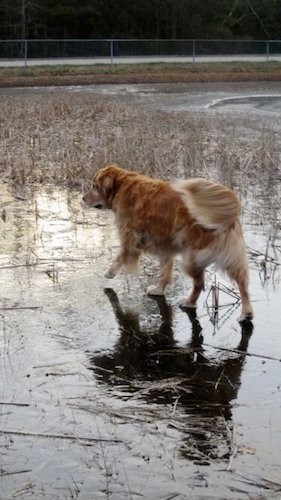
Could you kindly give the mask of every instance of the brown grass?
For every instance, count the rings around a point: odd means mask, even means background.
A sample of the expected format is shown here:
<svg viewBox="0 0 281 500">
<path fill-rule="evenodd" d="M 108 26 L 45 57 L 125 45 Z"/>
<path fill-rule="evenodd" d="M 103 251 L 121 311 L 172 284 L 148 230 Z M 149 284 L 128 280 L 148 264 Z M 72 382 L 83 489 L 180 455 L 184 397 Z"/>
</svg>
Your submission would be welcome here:
<svg viewBox="0 0 281 500">
<path fill-rule="evenodd" d="M 0 68 L 0 87 L 15 86 L 78 85 L 98 83 L 161 83 L 184 82 L 255 81 L 281 81 L 281 63 L 273 61 L 260 63 L 248 62 L 210 63 L 162 63 L 115 65 L 86 65 L 82 66 L 76 65 L 39 66 L 23 68 Z"/>
<path fill-rule="evenodd" d="M 278 172 L 279 158 L 279 145 L 274 135 L 261 129 L 253 131 L 251 136 L 244 135 L 240 128 L 232 123 L 222 114 L 195 114 L 190 112 L 174 113 L 148 110 L 128 104 L 122 104 L 107 96 L 78 92 L 68 93 L 59 91 L 55 93 L 16 95 L 1 97 L 0 118 L 2 125 L 0 131 L 0 144 L 2 152 L 0 162 L 0 177 L 17 185 L 31 185 L 35 183 L 61 183 L 69 185 L 84 184 L 95 169 L 108 163 L 118 163 L 126 168 L 139 170 L 156 176 L 165 178 L 198 176 L 213 177 L 233 187 L 247 185 L 246 179 L 250 179 L 253 185 L 263 171 L 263 183 L 268 182 Z"/>
</svg>

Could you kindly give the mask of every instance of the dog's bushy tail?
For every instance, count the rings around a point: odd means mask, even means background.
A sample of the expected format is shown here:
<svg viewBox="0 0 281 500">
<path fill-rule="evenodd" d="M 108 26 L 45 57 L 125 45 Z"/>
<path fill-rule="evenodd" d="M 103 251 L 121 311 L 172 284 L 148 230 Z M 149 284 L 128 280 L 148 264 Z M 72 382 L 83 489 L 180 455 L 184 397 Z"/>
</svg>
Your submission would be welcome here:
<svg viewBox="0 0 281 500">
<path fill-rule="evenodd" d="M 234 223 L 239 215 L 241 208 L 239 200 L 235 193 L 230 189 L 222 185 L 203 178 L 196 178 L 190 180 L 177 182 L 172 185 L 174 189 L 179 192 L 191 215 L 200 225 L 212 230 L 222 231 Z"/>
</svg>

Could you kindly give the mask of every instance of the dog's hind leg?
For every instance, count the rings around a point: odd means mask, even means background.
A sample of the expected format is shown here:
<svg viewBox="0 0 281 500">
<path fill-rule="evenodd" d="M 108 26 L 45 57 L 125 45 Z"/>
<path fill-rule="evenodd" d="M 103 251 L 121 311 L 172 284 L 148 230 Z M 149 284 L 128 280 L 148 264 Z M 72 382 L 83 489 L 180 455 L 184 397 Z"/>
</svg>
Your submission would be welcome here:
<svg viewBox="0 0 281 500">
<path fill-rule="evenodd" d="M 164 295 L 166 287 L 173 282 L 173 272 L 174 258 L 172 257 L 164 257 L 160 259 L 160 272 L 157 284 L 152 286 L 148 287 L 147 292 L 148 295 Z"/>
<path fill-rule="evenodd" d="M 190 294 L 187 299 L 182 300 L 180 304 L 180 307 L 191 308 L 196 308 L 197 304 L 197 301 L 202 290 L 204 290 L 204 270 L 198 268 L 192 268 L 190 267 L 185 270 L 188 274 L 193 280 L 193 286 Z"/>
<path fill-rule="evenodd" d="M 240 321 L 249 320 L 253 319 L 253 310 L 250 299 L 248 288 L 249 277 L 248 276 L 248 267 L 246 263 L 245 264 L 241 263 L 241 267 L 239 269 L 235 268 L 226 269 L 227 273 L 231 279 L 237 282 L 239 289 L 241 298 L 242 306 L 242 313 Z"/>
</svg>

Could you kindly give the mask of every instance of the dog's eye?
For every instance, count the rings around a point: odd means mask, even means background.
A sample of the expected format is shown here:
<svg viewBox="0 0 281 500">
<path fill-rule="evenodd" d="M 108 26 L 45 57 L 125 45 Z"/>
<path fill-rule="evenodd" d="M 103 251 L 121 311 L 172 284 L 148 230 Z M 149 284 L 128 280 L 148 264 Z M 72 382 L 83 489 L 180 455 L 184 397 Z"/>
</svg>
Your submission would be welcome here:
<svg viewBox="0 0 281 500">
<path fill-rule="evenodd" d="M 98 191 L 98 189 L 99 189 L 97 184 L 95 183 L 93 183 L 92 188 L 94 190 Z"/>
</svg>

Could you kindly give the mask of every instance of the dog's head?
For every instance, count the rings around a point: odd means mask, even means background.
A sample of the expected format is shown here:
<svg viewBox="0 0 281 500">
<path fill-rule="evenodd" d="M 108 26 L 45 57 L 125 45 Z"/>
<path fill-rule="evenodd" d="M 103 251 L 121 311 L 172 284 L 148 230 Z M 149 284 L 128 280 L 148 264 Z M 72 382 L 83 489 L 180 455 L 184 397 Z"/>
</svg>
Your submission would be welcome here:
<svg viewBox="0 0 281 500">
<path fill-rule="evenodd" d="M 108 208 L 112 208 L 112 204 L 115 196 L 122 181 L 127 173 L 126 171 L 116 165 L 109 165 L 97 171 L 94 175 L 92 179 L 92 186 L 90 190 L 84 194 L 83 199 L 88 206 L 97 208 L 101 209 Z"/>
</svg>

